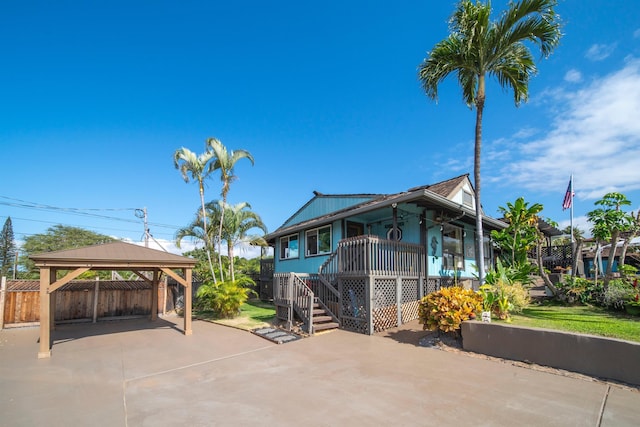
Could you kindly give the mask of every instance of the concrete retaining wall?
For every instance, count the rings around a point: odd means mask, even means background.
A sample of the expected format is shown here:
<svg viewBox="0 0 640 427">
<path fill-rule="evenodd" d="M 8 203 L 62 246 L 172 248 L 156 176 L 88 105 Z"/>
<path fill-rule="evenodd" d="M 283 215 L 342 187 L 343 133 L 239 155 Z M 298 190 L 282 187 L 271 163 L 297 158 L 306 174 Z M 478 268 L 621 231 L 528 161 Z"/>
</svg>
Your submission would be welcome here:
<svg viewBox="0 0 640 427">
<path fill-rule="evenodd" d="M 507 359 L 530 362 L 542 365 L 633 384 L 640 385 L 640 343 L 558 331 L 493 323 L 485 323 L 477 321 L 467 321 L 462 323 L 463 348 L 466 350 Z"/>
</svg>

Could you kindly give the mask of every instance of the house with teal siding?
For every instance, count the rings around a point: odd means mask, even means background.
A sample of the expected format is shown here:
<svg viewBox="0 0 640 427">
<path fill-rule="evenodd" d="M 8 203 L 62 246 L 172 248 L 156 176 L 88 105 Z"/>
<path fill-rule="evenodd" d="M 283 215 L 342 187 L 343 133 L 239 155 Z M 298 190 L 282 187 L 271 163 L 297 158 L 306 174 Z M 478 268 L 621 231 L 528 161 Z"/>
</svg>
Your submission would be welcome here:
<svg viewBox="0 0 640 427">
<path fill-rule="evenodd" d="M 323 194 L 318 192 L 276 230 L 265 237 L 274 250 L 273 270 L 274 298 L 279 317 L 291 324 L 298 318 L 309 333 L 334 327 L 370 334 L 416 319 L 419 298 L 441 287 L 457 285 L 477 289 L 474 189 L 467 174 L 441 182 L 412 188 L 396 194 Z M 490 231 L 507 227 L 502 221 L 483 215 L 485 267 L 493 265 L 493 252 L 489 239 Z"/>
</svg>

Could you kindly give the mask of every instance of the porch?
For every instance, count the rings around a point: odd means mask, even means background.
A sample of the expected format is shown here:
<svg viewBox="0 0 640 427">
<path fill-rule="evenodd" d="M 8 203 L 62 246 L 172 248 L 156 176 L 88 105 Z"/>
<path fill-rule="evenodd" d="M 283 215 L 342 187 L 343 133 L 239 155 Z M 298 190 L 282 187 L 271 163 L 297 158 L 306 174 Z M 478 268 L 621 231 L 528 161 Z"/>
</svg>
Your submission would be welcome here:
<svg viewBox="0 0 640 427">
<path fill-rule="evenodd" d="M 440 288 L 454 285 L 456 281 L 453 277 L 427 276 L 425 246 L 382 239 L 376 236 L 358 236 L 340 241 L 336 251 L 332 253 L 316 273 L 275 273 L 273 277 L 274 302 L 278 318 L 291 323 L 295 313 L 303 322 L 305 330 L 310 334 L 326 328 L 323 324 L 333 324 L 347 330 L 369 335 L 410 322 L 418 317 L 418 301 L 427 294 Z M 468 280 L 466 286 L 473 286 Z"/>
</svg>

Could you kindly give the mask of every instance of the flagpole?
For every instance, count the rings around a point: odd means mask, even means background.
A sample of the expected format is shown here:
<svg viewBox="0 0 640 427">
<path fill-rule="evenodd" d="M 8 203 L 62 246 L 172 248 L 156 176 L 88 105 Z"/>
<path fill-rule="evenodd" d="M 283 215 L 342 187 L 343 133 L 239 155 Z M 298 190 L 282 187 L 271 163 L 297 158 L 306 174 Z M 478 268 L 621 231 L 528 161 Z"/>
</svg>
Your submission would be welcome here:
<svg viewBox="0 0 640 427">
<path fill-rule="evenodd" d="M 574 236 L 573 224 L 574 210 L 574 206 L 573 199 L 574 191 L 573 174 L 571 174 L 570 181 L 570 196 L 571 200 L 570 207 L 570 231 L 572 248 L 573 250 Z"/>
</svg>

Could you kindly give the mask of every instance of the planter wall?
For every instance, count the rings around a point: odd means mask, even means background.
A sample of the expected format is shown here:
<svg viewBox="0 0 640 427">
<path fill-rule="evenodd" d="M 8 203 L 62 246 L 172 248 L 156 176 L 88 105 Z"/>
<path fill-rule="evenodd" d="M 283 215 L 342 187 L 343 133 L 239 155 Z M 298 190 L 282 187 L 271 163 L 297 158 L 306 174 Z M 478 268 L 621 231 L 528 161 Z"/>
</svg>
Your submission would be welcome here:
<svg viewBox="0 0 640 427">
<path fill-rule="evenodd" d="M 640 386 L 640 343 L 558 331 L 475 321 L 462 322 L 463 349 L 470 351 L 513 360 L 524 361 L 585 374 L 592 376 L 620 381 Z"/>
</svg>

